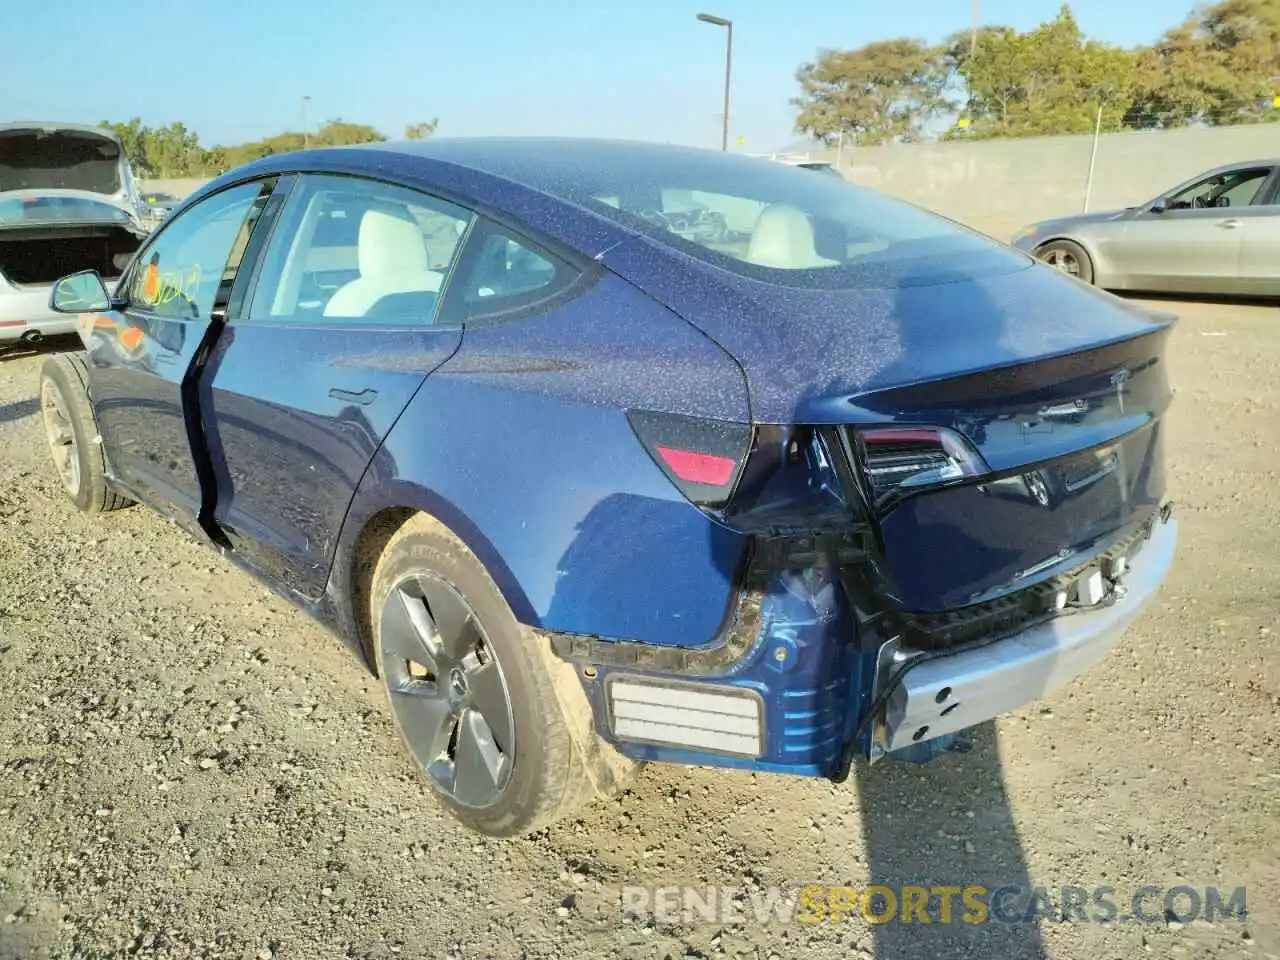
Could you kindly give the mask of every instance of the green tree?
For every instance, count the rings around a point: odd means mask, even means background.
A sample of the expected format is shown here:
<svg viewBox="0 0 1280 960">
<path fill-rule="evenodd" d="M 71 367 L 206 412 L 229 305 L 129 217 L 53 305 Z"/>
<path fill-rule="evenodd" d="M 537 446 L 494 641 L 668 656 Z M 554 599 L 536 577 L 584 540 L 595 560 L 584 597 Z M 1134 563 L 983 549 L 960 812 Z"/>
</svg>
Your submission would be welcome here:
<svg viewBox="0 0 1280 960">
<path fill-rule="evenodd" d="M 311 138 L 312 144 L 330 146 L 349 145 L 384 141 L 388 138 L 371 126 L 346 122 L 339 118 L 328 121 Z"/>
<path fill-rule="evenodd" d="M 928 123 L 947 105 L 942 93 L 949 75 L 940 49 L 914 39 L 902 38 L 875 42 L 854 50 L 821 50 L 814 62 L 802 64 L 796 75 L 802 94 L 791 102 L 799 109 L 795 129 L 825 143 L 832 142 L 842 132 L 856 144 L 879 144 L 920 139 Z"/>
<path fill-rule="evenodd" d="M 146 136 L 148 165 L 156 170 L 159 176 L 172 177 L 185 177 L 205 174 L 205 151 L 200 144 L 198 136 L 179 121 L 163 127 L 148 130 Z"/>
<path fill-rule="evenodd" d="M 951 134 L 977 138 L 1081 133 L 1093 130 L 1100 105 L 1103 109 L 1103 129 L 1119 129 L 1130 104 L 1136 78 L 1133 54 L 1116 47 L 1086 40 L 1068 6 L 1064 5 L 1055 18 L 1024 34 L 1005 26 L 981 30 L 971 57 L 968 36 L 952 37 L 946 55 L 968 91 L 963 113 L 969 122 L 962 132 L 958 126 Z"/>
<path fill-rule="evenodd" d="M 434 134 L 438 128 L 438 118 L 434 118 L 430 120 L 411 124 L 406 126 L 404 135 L 407 140 L 416 140 L 428 138 Z"/>
<path fill-rule="evenodd" d="M 1183 126 L 1194 123 L 1223 124 L 1275 118 L 1277 113 L 1271 105 L 1277 91 L 1272 78 L 1280 75 L 1280 0 L 1225 0 L 1198 10 L 1190 19 L 1166 32 L 1158 42 L 1138 55 L 1137 87 L 1129 119 L 1131 125 L 1157 128 Z"/>
<path fill-rule="evenodd" d="M 150 171 L 146 138 L 148 131 L 139 118 L 135 117 L 125 123 L 102 121 L 99 126 L 112 132 L 121 140 L 125 154 L 137 175 L 149 175 Z"/>
</svg>

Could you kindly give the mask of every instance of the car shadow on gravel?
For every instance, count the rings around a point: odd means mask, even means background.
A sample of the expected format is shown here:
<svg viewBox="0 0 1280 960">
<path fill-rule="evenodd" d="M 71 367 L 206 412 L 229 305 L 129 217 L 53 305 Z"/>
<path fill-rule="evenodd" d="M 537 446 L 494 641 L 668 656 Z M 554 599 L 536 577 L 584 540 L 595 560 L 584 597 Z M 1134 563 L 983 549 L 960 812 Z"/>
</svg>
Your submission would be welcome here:
<svg viewBox="0 0 1280 960">
<path fill-rule="evenodd" d="M 892 921 L 871 926 L 876 957 L 891 960 L 948 956 L 999 957 L 1008 960 L 1042 960 L 1047 956 L 1038 924 L 1027 917 L 1033 884 L 1005 787 L 999 749 L 992 722 L 967 731 L 957 747 L 924 764 L 890 761 L 857 767 L 858 791 L 870 881 L 899 897 L 897 912 L 887 911 L 882 893 L 871 901 L 877 915 L 894 915 Z M 904 887 L 927 890 L 927 922 L 904 911 Z M 987 910 L 969 900 L 985 902 Z"/>
<path fill-rule="evenodd" d="M 1271 307 L 1280 311 L 1280 297 L 1211 295 L 1206 294 L 1125 291 L 1111 291 L 1123 299 L 1133 301 L 1140 300 L 1165 304 L 1175 307 L 1180 303 L 1230 307 Z"/>
<path fill-rule="evenodd" d="M 0 425 L 19 420 L 24 419 L 37 413 L 39 409 L 38 402 L 34 399 L 26 399 L 5 404 L 0 404 Z"/>
<path fill-rule="evenodd" d="M 49 355 L 78 349 L 83 345 L 76 334 L 66 334 L 45 338 L 36 343 L 29 343 L 17 342 L 5 345 L 0 345 L 0 363 L 37 356 L 43 354 Z"/>
</svg>

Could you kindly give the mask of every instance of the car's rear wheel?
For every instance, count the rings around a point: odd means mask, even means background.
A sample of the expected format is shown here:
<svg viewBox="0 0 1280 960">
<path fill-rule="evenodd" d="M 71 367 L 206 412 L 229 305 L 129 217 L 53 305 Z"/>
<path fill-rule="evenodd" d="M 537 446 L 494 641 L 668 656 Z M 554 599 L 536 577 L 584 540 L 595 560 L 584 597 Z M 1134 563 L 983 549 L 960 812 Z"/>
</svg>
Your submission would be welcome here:
<svg viewBox="0 0 1280 960">
<path fill-rule="evenodd" d="M 594 733 L 582 727 L 582 713 L 571 706 L 574 696 L 589 710 L 574 672 L 561 673 L 543 642 L 517 620 L 479 560 L 449 530 L 433 518 L 417 514 L 390 538 L 374 573 L 371 594 L 372 632 L 377 671 L 382 679 L 397 729 L 434 793 L 458 820 L 492 837 L 529 834 L 563 816 L 609 783 L 591 768 Z"/>
<path fill-rule="evenodd" d="M 105 461 L 87 389 L 87 372 L 83 358 L 76 355 L 57 355 L 46 360 L 41 369 L 39 397 L 41 417 L 54 466 L 67 496 L 82 513 L 95 514 L 128 506 L 132 502 L 113 491 L 107 479 Z"/>
<path fill-rule="evenodd" d="M 1068 240 L 1058 240 L 1045 244 L 1036 250 L 1036 255 L 1044 262 L 1087 283 L 1092 283 L 1094 274 L 1092 262 L 1087 252 L 1080 245 Z"/>
</svg>

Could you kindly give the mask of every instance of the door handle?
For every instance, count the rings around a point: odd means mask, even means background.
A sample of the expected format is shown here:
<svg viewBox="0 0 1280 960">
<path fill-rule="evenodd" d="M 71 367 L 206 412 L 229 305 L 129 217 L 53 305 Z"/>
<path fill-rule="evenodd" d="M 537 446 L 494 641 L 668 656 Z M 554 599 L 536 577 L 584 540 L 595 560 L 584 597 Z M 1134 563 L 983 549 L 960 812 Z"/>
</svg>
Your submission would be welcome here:
<svg viewBox="0 0 1280 960">
<path fill-rule="evenodd" d="M 377 391 L 369 388 L 356 392 L 344 390 L 337 388 L 332 388 L 328 391 L 330 397 L 337 400 L 364 405 L 372 403 L 377 397 Z"/>
<path fill-rule="evenodd" d="M 1240 220 L 1233 218 L 1228 219 L 1217 222 L 1219 226 L 1225 229 L 1236 229 L 1240 224 Z"/>
</svg>

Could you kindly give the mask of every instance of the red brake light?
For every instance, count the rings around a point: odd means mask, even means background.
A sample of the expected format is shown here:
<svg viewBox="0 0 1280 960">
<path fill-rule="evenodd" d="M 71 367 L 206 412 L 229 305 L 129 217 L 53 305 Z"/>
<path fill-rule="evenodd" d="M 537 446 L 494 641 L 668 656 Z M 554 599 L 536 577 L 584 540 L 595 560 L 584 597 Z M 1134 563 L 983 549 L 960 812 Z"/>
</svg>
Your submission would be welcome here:
<svg viewBox="0 0 1280 960">
<path fill-rule="evenodd" d="M 699 506 L 710 507 L 724 504 L 732 493 L 751 444 L 752 430 L 749 424 L 646 411 L 631 411 L 628 415 L 632 428 L 648 452 L 682 493 Z"/>
<path fill-rule="evenodd" d="M 965 478 L 979 476 L 988 471 L 986 465 L 961 437 L 947 429 L 932 427 L 871 427 L 858 430 L 865 468 L 877 498 L 897 490 L 944 484 Z"/>
<path fill-rule="evenodd" d="M 729 457 L 678 449 L 660 445 L 655 448 L 660 457 L 675 475 L 681 479 L 693 483 L 721 486 L 730 483 L 738 462 Z"/>
</svg>

